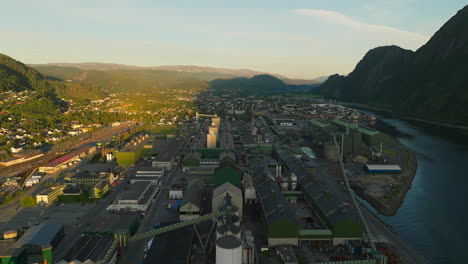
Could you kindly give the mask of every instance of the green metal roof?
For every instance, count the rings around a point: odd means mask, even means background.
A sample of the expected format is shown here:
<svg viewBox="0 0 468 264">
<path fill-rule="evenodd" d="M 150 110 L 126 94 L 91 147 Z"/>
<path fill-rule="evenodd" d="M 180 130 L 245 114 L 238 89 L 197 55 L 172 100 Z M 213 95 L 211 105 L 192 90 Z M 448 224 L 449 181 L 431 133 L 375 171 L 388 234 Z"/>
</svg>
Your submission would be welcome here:
<svg viewBox="0 0 468 264">
<path fill-rule="evenodd" d="M 359 127 L 358 130 L 359 131 L 362 133 L 372 136 L 379 134 L 380 132 L 375 130 L 371 130 L 363 127 Z"/>
<path fill-rule="evenodd" d="M 293 148 L 291 149 L 292 153 L 299 155 L 300 155 L 304 154 L 301 148 L 297 147 L 299 148 Z"/>
<path fill-rule="evenodd" d="M 225 150 L 223 149 L 198 149 L 196 150 L 202 154 L 202 158 L 219 158 L 219 155 Z"/>
<path fill-rule="evenodd" d="M 321 121 L 316 119 L 313 119 L 309 121 L 311 123 L 322 128 L 325 128 L 330 126 L 330 124 L 329 123 L 325 123 Z"/>
<path fill-rule="evenodd" d="M 332 231 L 328 229 L 299 229 L 298 232 L 299 238 L 332 238 Z"/>
<path fill-rule="evenodd" d="M 335 123 L 336 124 L 337 124 L 354 129 L 358 128 L 359 127 L 355 124 L 346 122 L 338 119 L 335 119 L 331 121 Z"/>
</svg>

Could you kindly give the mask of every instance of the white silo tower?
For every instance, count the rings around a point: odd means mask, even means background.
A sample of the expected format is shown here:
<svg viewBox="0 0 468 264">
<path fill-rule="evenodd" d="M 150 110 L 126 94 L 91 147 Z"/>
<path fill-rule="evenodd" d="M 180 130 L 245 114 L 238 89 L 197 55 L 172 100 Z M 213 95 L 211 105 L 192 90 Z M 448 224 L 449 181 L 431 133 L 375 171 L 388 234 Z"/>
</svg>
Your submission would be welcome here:
<svg viewBox="0 0 468 264">
<path fill-rule="evenodd" d="M 242 264 L 242 245 L 238 238 L 232 235 L 228 235 L 220 238 L 216 240 L 216 264 Z"/>
</svg>

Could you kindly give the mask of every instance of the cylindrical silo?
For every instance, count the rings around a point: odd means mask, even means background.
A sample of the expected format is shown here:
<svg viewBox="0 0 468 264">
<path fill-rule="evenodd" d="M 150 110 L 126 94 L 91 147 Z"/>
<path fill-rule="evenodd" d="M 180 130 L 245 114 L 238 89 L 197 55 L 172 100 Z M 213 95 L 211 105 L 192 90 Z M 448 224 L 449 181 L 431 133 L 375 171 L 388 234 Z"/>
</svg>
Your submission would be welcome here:
<svg viewBox="0 0 468 264">
<path fill-rule="evenodd" d="M 17 237 L 18 235 L 17 231 L 15 230 L 8 230 L 6 231 L 5 231 L 3 235 L 4 239 L 13 239 Z"/>
<path fill-rule="evenodd" d="M 216 240 L 216 264 L 242 264 L 242 246 L 240 241 L 235 236 L 231 235 L 227 235 L 220 238 Z"/>
<path fill-rule="evenodd" d="M 291 175 L 291 190 L 294 191 L 296 190 L 297 186 L 297 177 L 293 172 Z"/>
<path fill-rule="evenodd" d="M 216 237 L 217 239 L 223 236 L 228 235 L 233 235 L 239 239 L 240 239 L 241 234 L 240 231 L 240 227 L 236 225 L 233 223 L 224 223 L 217 227 L 216 232 L 217 230 L 217 235 Z"/>
</svg>

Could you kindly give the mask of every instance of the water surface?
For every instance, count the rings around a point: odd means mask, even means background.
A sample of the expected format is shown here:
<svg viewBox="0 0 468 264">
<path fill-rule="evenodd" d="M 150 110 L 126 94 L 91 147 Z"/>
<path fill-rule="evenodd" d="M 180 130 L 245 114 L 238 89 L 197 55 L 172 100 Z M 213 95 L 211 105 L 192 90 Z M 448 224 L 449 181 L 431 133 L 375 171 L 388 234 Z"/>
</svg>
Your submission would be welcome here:
<svg viewBox="0 0 468 264">
<path fill-rule="evenodd" d="M 415 178 L 412 187 L 405 198 L 404 203 L 395 216 L 388 217 L 380 216 L 385 222 L 390 224 L 398 231 L 400 235 L 417 248 L 432 263 L 439 264 L 454 263 L 466 264 L 468 249 L 468 209 L 468 179 L 468 131 L 425 124 L 419 122 L 399 120 L 395 118 L 378 115 L 380 121 L 376 123 L 376 128 L 384 131 L 398 138 L 400 142 L 412 150 L 416 155 L 418 166 Z"/>
</svg>

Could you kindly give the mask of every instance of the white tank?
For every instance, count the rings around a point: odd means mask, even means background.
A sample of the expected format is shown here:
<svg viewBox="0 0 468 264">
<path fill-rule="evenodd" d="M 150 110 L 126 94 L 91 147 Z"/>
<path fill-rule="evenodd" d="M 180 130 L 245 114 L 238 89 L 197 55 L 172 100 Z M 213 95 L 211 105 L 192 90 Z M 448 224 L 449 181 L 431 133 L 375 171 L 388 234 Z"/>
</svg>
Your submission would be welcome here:
<svg viewBox="0 0 468 264">
<path fill-rule="evenodd" d="M 231 235 L 227 235 L 220 238 L 216 240 L 216 264 L 242 264 L 242 246 L 240 241 L 235 236 Z"/>
<path fill-rule="evenodd" d="M 9 230 L 5 231 L 3 235 L 4 239 L 11 239 L 16 238 L 18 234 L 16 230 Z"/>
<path fill-rule="evenodd" d="M 252 186 L 250 186 L 245 189 L 245 199 L 248 200 L 255 200 L 256 198 L 256 191 L 254 187 Z"/>
</svg>

